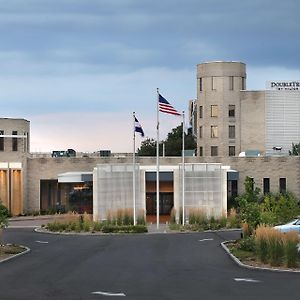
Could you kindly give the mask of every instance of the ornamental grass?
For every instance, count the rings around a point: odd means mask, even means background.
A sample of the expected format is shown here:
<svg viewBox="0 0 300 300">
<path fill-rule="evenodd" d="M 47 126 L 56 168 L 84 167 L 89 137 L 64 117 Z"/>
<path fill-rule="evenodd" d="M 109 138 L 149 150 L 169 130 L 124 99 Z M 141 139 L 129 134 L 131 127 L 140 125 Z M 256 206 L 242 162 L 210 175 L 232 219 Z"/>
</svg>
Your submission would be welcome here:
<svg viewBox="0 0 300 300">
<path fill-rule="evenodd" d="M 284 264 L 288 267 L 296 267 L 298 260 L 297 245 L 299 242 L 299 238 L 297 232 L 293 232 L 283 233 L 270 226 L 261 225 L 256 228 L 255 234 L 255 246 L 256 254 L 261 262 L 268 263 L 273 266 L 280 266 Z"/>
<path fill-rule="evenodd" d="M 298 243 L 300 242 L 298 234 L 296 231 L 292 231 L 287 233 L 286 233 L 284 237 L 285 252 L 286 260 L 286 266 L 290 268 L 295 267 L 297 267 L 298 254 L 297 247 Z"/>
</svg>

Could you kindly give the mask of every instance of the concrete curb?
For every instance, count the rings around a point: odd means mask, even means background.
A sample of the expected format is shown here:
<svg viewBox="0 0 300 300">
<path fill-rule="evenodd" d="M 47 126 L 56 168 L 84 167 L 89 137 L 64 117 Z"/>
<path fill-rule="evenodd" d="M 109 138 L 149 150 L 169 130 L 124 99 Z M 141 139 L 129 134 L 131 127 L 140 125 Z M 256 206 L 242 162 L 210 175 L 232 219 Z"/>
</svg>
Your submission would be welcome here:
<svg viewBox="0 0 300 300">
<path fill-rule="evenodd" d="M 236 257 L 232 254 L 226 245 L 228 243 L 235 242 L 235 240 L 228 240 L 230 241 L 225 241 L 221 243 L 221 246 L 227 253 L 235 263 L 241 267 L 254 270 L 268 271 L 279 272 L 299 273 L 300 273 L 300 271 L 296 270 L 288 269 L 268 268 L 264 267 L 259 267 L 248 265 L 243 263 Z"/>
<path fill-rule="evenodd" d="M 0 263 L 2 263 L 7 261 L 18 257 L 28 253 L 32 250 L 31 249 L 27 247 L 22 245 L 17 245 L 25 249 L 26 250 L 22 252 L 14 255 L 12 255 L 4 259 L 0 260 Z"/>
</svg>

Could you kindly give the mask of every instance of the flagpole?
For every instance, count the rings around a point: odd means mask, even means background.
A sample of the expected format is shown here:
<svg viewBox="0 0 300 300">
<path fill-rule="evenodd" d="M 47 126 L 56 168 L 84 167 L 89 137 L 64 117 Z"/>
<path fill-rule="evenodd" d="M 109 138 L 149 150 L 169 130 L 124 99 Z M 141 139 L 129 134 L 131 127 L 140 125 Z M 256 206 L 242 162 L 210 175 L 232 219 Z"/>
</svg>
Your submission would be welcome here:
<svg viewBox="0 0 300 300">
<path fill-rule="evenodd" d="M 182 124 L 182 224 L 185 225 L 185 152 L 184 154 L 185 148 L 185 114 L 183 110 L 182 112 L 183 119 Z"/>
<path fill-rule="evenodd" d="M 134 225 L 136 225 L 136 186 L 135 188 L 136 184 L 135 167 L 135 112 L 133 112 L 133 213 Z"/>
<path fill-rule="evenodd" d="M 159 229 L 159 200 L 160 202 L 159 195 L 159 88 L 157 88 L 157 135 L 156 154 L 156 163 L 157 167 L 156 174 L 156 213 L 157 229 Z"/>
</svg>

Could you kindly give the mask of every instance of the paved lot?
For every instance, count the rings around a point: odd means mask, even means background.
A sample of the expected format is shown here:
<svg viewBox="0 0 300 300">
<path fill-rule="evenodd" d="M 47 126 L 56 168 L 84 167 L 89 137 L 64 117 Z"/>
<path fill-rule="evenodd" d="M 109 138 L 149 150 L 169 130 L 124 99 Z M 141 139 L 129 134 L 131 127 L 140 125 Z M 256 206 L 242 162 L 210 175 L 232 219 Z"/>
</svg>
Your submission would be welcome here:
<svg viewBox="0 0 300 300">
<path fill-rule="evenodd" d="M 30 253 L 8 262 L 0 264 L 0 300 L 55 299 L 104 299 L 108 298 L 117 299 L 121 297 L 129 299 L 269 299 L 299 298 L 300 289 L 300 274 L 277 273 L 244 269 L 234 264 L 220 246 L 221 241 L 238 237 L 238 232 L 183 234 L 153 234 L 131 235 L 83 236 L 67 236 L 36 233 L 31 229 L 10 228 L 5 231 L 4 240 L 29 246 L 32 250 Z"/>
</svg>

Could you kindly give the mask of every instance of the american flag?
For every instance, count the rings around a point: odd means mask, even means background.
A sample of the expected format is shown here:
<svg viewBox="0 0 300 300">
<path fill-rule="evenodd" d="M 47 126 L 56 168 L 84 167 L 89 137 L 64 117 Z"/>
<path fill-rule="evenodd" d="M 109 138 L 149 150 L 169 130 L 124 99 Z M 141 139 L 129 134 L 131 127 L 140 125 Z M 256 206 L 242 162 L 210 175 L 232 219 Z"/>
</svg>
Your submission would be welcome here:
<svg viewBox="0 0 300 300">
<path fill-rule="evenodd" d="M 165 113 L 179 116 L 182 114 L 178 112 L 164 97 L 159 94 L 159 111 Z"/>
</svg>

